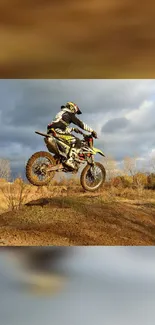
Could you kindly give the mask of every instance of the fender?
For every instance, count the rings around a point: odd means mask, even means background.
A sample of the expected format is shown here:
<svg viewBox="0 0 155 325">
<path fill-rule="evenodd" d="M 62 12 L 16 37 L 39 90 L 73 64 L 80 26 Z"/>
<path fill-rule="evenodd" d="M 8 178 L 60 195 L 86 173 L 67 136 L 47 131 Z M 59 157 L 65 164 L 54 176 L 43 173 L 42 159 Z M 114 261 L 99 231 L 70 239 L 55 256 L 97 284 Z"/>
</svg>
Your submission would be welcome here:
<svg viewBox="0 0 155 325">
<path fill-rule="evenodd" d="M 92 150 L 94 154 L 100 153 L 99 154 L 105 157 L 104 153 L 99 149 L 95 148 L 92 149 Z"/>
</svg>

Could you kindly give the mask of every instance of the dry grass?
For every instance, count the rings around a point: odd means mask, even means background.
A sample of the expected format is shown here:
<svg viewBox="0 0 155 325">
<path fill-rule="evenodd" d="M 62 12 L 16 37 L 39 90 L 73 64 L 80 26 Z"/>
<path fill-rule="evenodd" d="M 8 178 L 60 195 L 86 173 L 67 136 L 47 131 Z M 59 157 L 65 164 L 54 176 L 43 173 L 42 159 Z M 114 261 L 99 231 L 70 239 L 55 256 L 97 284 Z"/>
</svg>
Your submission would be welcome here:
<svg viewBox="0 0 155 325">
<path fill-rule="evenodd" d="M 8 207 L 6 196 L 3 196 L 3 213 L 0 217 L 0 242 L 4 245 L 34 245 L 38 246 L 47 245 L 118 245 L 155 245 L 155 191 L 145 190 L 138 192 L 137 189 L 130 189 L 116 188 L 112 186 L 106 186 L 98 192 L 93 194 L 83 191 L 77 183 L 72 180 L 68 183 L 63 180 L 63 184 L 56 184 L 56 180 L 52 182 L 49 187 L 39 188 L 26 184 L 13 184 L 15 196 L 18 197 L 19 203 L 12 210 L 12 205 Z M 8 191 L 7 185 L 2 184 L 6 191 Z M 3 188 L 0 199 L 4 194 L 4 188 Z M 4 208 L 4 202 L 7 204 Z"/>
<path fill-rule="evenodd" d="M 140 4 L 138 0 L 111 0 L 107 1 L 99 0 L 62 0 L 53 1 L 45 0 L 20 1 L 18 0 L 0 0 L 0 40 L 1 44 L 0 61 L 0 70 L 1 78 L 87 78 L 131 78 L 136 76 L 136 78 L 153 78 L 155 74 L 153 67 L 155 58 L 155 5 L 153 1 L 148 4 L 142 0 Z"/>
<path fill-rule="evenodd" d="M 1 192 L 3 196 L 3 204 L 5 203 L 6 208 L 11 211 L 17 210 L 21 209 L 22 205 L 24 205 L 27 201 L 28 197 L 30 196 L 32 191 L 31 187 L 25 184 L 22 179 L 17 179 L 14 183 L 10 183 L 10 184 L 7 183 L 1 186 L 0 189 Z"/>
</svg>

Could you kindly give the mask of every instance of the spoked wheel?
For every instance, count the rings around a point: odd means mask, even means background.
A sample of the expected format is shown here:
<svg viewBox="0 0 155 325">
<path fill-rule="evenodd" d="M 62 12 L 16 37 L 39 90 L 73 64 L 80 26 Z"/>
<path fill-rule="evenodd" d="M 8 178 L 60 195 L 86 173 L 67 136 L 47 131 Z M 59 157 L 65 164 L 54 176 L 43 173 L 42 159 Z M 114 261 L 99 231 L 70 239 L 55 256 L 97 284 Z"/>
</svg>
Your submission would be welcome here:
<svg viewBox="0 0 155 325">
<path fill-rule="evenodd" d="M 55 172 L 47 172 L 47 168 L 51 167 L 57 164 L 56 163 L 56 162 L 52 155 L 50 153 L 41 151 L 42 152 L 38 152 L 31 156 L 31 157 L 28 161 L 26 167 L 26 176 L 29 182 L 34 185 L 37 186 L 43 186 L 48 185 L 55 174 Z"/>
<path fill-rule="evenodd" d="M 95 166 L 93 166 L 87 165 L 83 170 L 81 174 L 81 184 L 83 188 L 87 191 L 88 191 L 92 192 L 97 190 L 102 186 L 105 181 L 106 176 L 106 172 L 104 166 L 100 163 L 99 162 L 95 163 Z"/>
</svg>

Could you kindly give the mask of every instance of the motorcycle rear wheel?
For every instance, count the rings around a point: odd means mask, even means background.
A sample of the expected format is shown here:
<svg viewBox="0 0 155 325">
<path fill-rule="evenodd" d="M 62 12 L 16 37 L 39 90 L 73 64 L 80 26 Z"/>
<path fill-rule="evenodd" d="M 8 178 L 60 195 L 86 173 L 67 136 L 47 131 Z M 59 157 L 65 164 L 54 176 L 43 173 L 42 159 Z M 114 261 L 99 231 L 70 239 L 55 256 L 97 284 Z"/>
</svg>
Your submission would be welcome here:
<svg viewBox="0 0 155 325">
<path fill-rule="evenodd" d="M 27 163 L 26 168 L 26 176 L 28 180 L 32 185 L 39 186 L 44 186 L 48 185 L 55 175 L 55 172 L 51 172 L 47 173 L 45 171 L 45 176 L 43 180 L 38 179 L 37 175 L 33 172 L 33 166 L 37 160 L 37 159 L 42 158 L 46 158 L 48 161 L 50 166 L 55 166 L 56 164 L 56 162 L 52 155 L 50 153 L 42 151 L 38 152 L 37 152 L 31 156 Z M 45 169 L 46 171 L 46 168 Z"/>
</svg>

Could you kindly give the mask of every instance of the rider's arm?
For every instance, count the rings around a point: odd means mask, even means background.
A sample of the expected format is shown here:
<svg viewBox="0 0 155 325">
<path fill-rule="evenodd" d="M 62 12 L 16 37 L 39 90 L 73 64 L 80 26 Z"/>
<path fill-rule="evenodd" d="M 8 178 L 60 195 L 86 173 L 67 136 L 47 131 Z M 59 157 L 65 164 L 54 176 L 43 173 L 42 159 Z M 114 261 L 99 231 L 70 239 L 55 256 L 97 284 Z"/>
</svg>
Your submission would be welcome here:
<svg viewBox="0 0 155 325">
<path fill-rule="evenodd" d="M 72 123 L 73 123 L 82 129 L 88 132 L 92 133 L 93 131 L 93 129 L 88 126 L 88 125 L 84 123 L 80 120 L 73 114 L 72 119 Z"/>
</svg>

